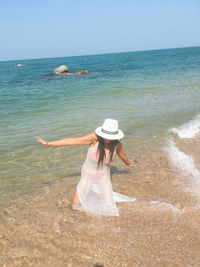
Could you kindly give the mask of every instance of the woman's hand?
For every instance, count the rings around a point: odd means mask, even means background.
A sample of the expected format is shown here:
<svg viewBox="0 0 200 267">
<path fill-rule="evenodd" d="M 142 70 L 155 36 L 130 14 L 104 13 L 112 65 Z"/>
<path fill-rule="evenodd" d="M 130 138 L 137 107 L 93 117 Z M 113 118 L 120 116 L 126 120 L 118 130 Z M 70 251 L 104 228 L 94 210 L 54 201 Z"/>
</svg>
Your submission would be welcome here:
<svg viewBox="0 0 200 267">
<path fill-rule="evenodd" d="M 46 142 L 44 139 L 37 137 L 37 141 L 42 144 L 45 145 L 47 144 L 47 140 Z"/>
<path fill-rule="evenodd" d="M 135 167 L 134 166 L 133 162 L 129 160 L 127 164 L 127 166 L 131 167 Z"/>
</svg>

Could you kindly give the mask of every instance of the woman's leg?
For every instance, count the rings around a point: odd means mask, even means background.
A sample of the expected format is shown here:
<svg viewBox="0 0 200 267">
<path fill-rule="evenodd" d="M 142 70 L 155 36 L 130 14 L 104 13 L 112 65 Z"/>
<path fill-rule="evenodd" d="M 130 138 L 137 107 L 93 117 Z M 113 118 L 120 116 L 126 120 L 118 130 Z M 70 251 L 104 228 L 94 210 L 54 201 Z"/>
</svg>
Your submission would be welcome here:
<svg viewBox="0 0 200 267">
<path fill-rule="evenodd" d="M 76 204 L 81 205 L 80 200 L 78 195 L 77 190 L 76 191 L 73 198 L 73 204 Z"/>
</svg>

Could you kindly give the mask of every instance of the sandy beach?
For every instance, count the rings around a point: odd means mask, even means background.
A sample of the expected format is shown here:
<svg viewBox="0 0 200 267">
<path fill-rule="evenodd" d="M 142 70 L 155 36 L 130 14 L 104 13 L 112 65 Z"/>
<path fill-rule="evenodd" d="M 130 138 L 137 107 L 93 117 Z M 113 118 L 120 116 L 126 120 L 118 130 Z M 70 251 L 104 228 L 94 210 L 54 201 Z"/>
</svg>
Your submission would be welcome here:
<svg viewBox="0 0 200 267">
<path fill-rule="evenodd" d="M 132 156 L 135 160 L 135 168 L 130 169 L 117 160 L 112 163 L 112 180 L 114 191 L 136 197 L 136 201 L 132 203 L 118 203 L 120 217 L 96 216 L 72 209 L 71 204 L 74 192 L 79 176 L 64 180 L 45 187 L 34 195 L 20 199 L 14 204 L 3 211 L 0 224 L 0 248 L 1 252 L 0 259 L 1 266 L 104 266 L 190 266 L 199 266 L 200 258 L 199 250 L 200 246 L 200 210 L 197 208 L 199 201 L 193 191 L 185 190 L 182 185 L 187 183 L 187 177 L 182 175 L 180 170 L 171 164 L 166 153 L 153 146 L 142 152 L 135 152 Z M 181 176 L 183 180 L 176 179 Z"/>
</svg>

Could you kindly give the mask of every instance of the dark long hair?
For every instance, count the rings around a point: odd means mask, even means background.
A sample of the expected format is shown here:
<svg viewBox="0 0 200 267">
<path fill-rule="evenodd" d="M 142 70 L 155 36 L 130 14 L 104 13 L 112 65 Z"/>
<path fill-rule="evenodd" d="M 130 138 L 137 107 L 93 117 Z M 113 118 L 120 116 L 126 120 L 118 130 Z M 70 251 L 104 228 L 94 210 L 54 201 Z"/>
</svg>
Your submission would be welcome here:
<svg viewBox="0 0 200 267">
<path fill-rule="evenodd" d="M 104 159 L 106 156 L 105 151 L 105 147 L 104 138 L 101 137 L 97 135 L 98 145 L 98 149 L 97 151 L 99 156 L 98 157 L 98 167 L 102 166 L 103 164 Z M 110 145 L 110 159 L 109 163 L 110 163 L 113 157 L 114 152 L 119 141 L 117 140 L 111 140 Z"/>
</svg>

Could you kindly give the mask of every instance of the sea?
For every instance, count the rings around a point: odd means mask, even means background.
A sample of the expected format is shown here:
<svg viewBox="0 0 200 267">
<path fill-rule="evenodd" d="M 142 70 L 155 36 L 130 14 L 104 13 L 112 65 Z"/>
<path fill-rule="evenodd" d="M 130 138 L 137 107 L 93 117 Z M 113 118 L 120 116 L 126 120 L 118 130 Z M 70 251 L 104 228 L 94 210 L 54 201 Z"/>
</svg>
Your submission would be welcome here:
<svg viewBox="0 0 200 267">
<path fill-rule="evenodd" d="M 107 118 L 112 118 L 118 120 L 120 129 L 124 132 L 125 136 L 122 142 L 125 152 L 134 163 L 137 169 L 138 155 L 148 155 L 147 160 L 150 165 L 151 151 L 157 151 L 166 157 L 177 172 L 175 180 L 180 182 L 184 179 L 180 190 L 190 191 L 195 197 L 197 201 L 194 205 L 198 208 L 200 199 L 200 137 L 200 47 L 181 48 L 94 55 L 24 60 L 6 61 L 0 61 L 0 211 L 10 206 L 19 198 L 23 198 L 51 184 L 69 180 L 80 175 L 81 166 L 84 162 L 88 147 L 84 146 L 46 147 L 37 142 L 37 136 L 49 141 L 62 139 L 68 137 L 78 137 L 94 131 Z M 67 65 L 70 75 L 55 75 L 53 70 L 61 65 Z M 79 70 L 89 70 L 89 75 L 74 75 L 73 73 Z M 169 168 L 164 165 L 156 166 L 152 165 L 153 168 Z M 140 195 L 134 188 L 132 194 Z M 149 199 L 149 201 L 159 201 L 156 199 Z M 176 203 L 180 202 L 177 198 Z"/>
</svg>

